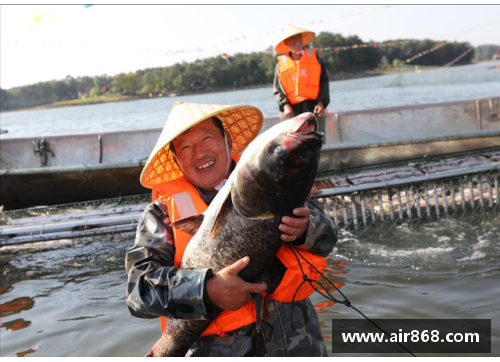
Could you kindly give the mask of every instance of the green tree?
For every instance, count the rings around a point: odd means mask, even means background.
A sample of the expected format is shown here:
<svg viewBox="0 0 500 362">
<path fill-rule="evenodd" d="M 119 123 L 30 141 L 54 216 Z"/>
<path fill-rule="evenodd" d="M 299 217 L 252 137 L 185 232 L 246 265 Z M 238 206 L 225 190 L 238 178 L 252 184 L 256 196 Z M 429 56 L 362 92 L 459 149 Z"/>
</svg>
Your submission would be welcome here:
<svg viewBox="0 0 500 362">
<path fill-rule="evenodd" d="M 112 78 L 107 76 L 105 73 L 104 75 L 100 76 L 94 76 L 93 81 L 93 87 L 96 88 L 99 93 L 100 93 L 104 92 L 103 87 L 104 87 L 108 88 L 112 81 Z"/>
<path fill-rule="evenodd" d="M 182 80 L 176 80 L 177 75 L 178 76 L 182 77 L 186 66 L 185 63 L 177 63 L 165 69 L 163 73 L 163 77 L 165 86 L 168 92 L 172 93 L 173 92 L 177 92 L 180 88 L 178 89 L 175 85 L 182 84 Z"/>
<path fill-rule="evenodd" d="M 500 45 L 483 45 L 476 47 L 474 50 L 475 53 L 472 61 L 474 62 L 487 61 L 491 61 L 496 53 Z"/>
<path fill-rule="evenodd" d="M 9 101 L 11 97 L 7 91 L 3 89 L 0 88 L 0 110 L 6 110 L 10 109 L 10 106 Z"/>
<path fill-rule="evenodd" d="M 226 59 L 216 56 L 188 63 L 184 62 L 161 68 L 149 68 L 126 74 L 122 73 L 112 77 L 106 75 L 74 78 L 68 76 L 63 80 L 38 83 L 1 91 L 2 110 L 13 109 L 49 104 L 56 101 L 75 98 L 79 94 L 102 94 L 102 86 L 111 87 L 113 92 L 132 95 L 139 94 L 148 94 L 153 92 L 184 93 L 200 90 L 213 91 L 232 88 L 236 85 L 242 87 L 268 84 L 272 83 L 277 60 L 272 45 L 263 52 L 247 53 L 238 53 Z M 363 76 L 367 70 L 372 70 L 380 66 L 386 70 L 398 67 L 401 62 L 420 53 L 424 55 L 412 61 L 410 65 L 423 65 L 442 66 L 457 58 L 470 48 L 470 43 L 450 43 L 432 52 L 428 51 L 442 42 L 434 40 L 410 41 L 406 39 L 387 40 L 377 47 L 357 47 L 365 42 L 357 36 L 344 37 L 340 34 L 321 32 L 310 45 L 318 49 L 318 53 L 325 63 L 331 80 L 342 79 Z M 498 49 L 497 45 L 480 46 L 463 57 L 455 64 L 468 64 L 473 61 L 490 60 Z M 334 50 L 330 48 L 353 46 L 350 50 Z"/>
<path fill-rule="evenodd" d="M 383 55 L 381 60 L 378 66 L 378 68 L 382 71 L 389 71 L 391 68 L 391 66 L 386 56 L 387 55 Z"/>
<path fill-rule="evenodd" d="M 52 81 L 50 82 L 50 86 L 52 89 L 52 98 L 56 101 L 61 101 L 74 98 L 73 97 L 73 95 L 68 85 L 63 81 Z"/>
<path fill-rule="evenodd" d="M 142 82 L 143 86 L 140 92 L 141 93 L 146 94 L 153 93 L 155 90 L 155 78 L 154 74 L 150 71 L 147 71 L 144 75 L 142 79 Z"/>
<path fill-rule="evenodd" d="M 162 77 L 161 74 L 155 74 L 154 77 L 154 84 L 155 86 L 154 91 L 158 93 L 158 92 L 162 92 L 164 89 L 164 82 Z"/>
<path fill-rule="evenodd" d="M 111 83 L 115 92 L 123 94 L 134 94 L 140 90 L 141 84 L 141 80 L 139 76 L 135 73 L 131 72 L 127 74 L 121 73 L 114 77 Z"/>
<path fill-rule="evenodd" d="M 325 61 L 329 74 L 331 80 L 349 78 L 357 75 L 367 70 L 373 69 L 379 64 L 381 57 L 378 50 L 372 47 L 362 48 L 357 48 L 346 50 L 321 50 L 321 48 L 328 48 L 352 46 L 358 46 L 364 43 L 358 36 L 351 36 L 344 38 L 341 34 L 337 34 L 326 32 L 321 32 L 314 40 L 312 46 L 319 48 L 319 56 Z"/>
<path fill-rule="evenodd" d="M 83 94 L 87 94 L 94 85 L 93 78 L 85 76 L 83 77 L 79 77 L 75 79 L 76 81 L 76 89 L 77 93 L 80 92 Z"/>
</svg>

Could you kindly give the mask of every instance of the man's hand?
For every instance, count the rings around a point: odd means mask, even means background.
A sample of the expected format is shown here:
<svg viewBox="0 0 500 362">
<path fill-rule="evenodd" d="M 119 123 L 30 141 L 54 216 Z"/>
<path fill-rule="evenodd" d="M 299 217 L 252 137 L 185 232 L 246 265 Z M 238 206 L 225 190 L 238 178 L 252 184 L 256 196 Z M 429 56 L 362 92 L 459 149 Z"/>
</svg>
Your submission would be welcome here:
<svg viewBox="0 0 500 362">
<path fill-rule="evenodd" d="M 292 118 L 294 116 L 294 112 L 292 106 L 288 103 L 284 105 L 284 114 L 285 118 Z"/>
<path fill-rule="evenodd" d="M 320 100 L 315 107 L 313 111 L 313 113 L 317 114 L 319 116 L 326 116 L 325 108 L 323 103 Z"/>
<path fill-rule="evenodd" d="M 252 300 L 252 297 L 250 293 L 263 293 L 267 288 L 266 283 L 249 283 L 244 281 L 238 276 L 239 272 L 247 266 L 250 260 L 249 256 L 246 256 L 233 264 L 221 270 L 208 280 L 206 285 L 208 297 L 213 304 L 221 309 L 234 311 L 240 308 L 247 302 Z"/>
<path fill-rule="evenodd" d="M 310 211 L 305 204 L 304 207 L 296 208 L 292 211 L 297 217 L 284 216 L 282 219 L 283 224 L 280 224 L 279 229 L 285 233 L 280 237 L 286 242 L 290 242 L 295 240 L 299 237 L 302 236 L 307 229 L 309 223 Z"/>
</svg>

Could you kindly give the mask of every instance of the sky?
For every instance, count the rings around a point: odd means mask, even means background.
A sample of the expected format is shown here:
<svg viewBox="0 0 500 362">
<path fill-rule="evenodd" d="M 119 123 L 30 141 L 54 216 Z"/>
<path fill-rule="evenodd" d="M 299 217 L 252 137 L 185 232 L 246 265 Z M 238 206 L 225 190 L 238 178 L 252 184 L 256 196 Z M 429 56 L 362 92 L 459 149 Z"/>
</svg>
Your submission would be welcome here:
<svg viewBox="0 0 500 362">
<path fill-rule="evenodd" d="M 264 51 L 278 42 L 282 30 L 290 23 L 315 32 L 339 33 L 344 36 L 357 35 L 364 42 L 379 42 L 391 39 L 425 39 L 467 42 L 474 46 L 489 44 L 500 44 L 500 5 L 323 5 L 50 5 L 0 5 L 0 87 L 6 89 L 51 80 L 61 80 L 68 76 L 114 75 L 154 67 L 165 67 L 181 62 L 228 54 Z"/>
</svg>

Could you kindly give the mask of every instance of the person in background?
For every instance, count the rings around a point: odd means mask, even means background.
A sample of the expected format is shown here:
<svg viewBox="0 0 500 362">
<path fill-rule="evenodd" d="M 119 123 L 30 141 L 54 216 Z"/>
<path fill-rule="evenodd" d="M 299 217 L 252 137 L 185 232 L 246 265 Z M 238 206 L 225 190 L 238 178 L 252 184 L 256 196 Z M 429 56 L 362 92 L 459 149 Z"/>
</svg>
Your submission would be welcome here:
<svg viewBox="0 0 500 362">
<path fill-rule="evenodd" d="M 308 48 L 302 49 L 314 39 L 316 33 L 289 24 L 283 33 L 275 48 L 276 53 L 281 54 L 277 56 L 278 62 L 275 69 L 274 86 L 274 96 L 279 108 L 281 120 L 283 114 L 286 120 L 304 112 L 313 112 L 318 116 L 319 126 L 319 131 L 324 132 L 325 124 L 326 108 L 330 102 L 329 87 L 329 77 L 324 63 L 316 53 L 316 49 Z"/>
<path fill-rule="evenodd" d="M 192 236 L 171 226 L 173 221 L 198 213 L 204 212 L 236 166 L 240 154 L 257 135 L 262 127 L 263 117 L 261 111 L 251 106 L 228 106 L 177 102 L 173 107 L 158 141 L 141 174 L 141 185 L 152 189 L 152 203 L 147 206 L 139 221 L 134 246 L 127 251 L 125 265 L 128 275 L 126 302 L 131 315 L 141 318 L 161 318 L 163 331 L 169 318 L 186 319 L 213 319 L 215 306 L 223 310 L 190 349 L 187 356 L 255 356 L 257 352 L 257 338 L 262 342 L 264 354 L 270 356 L 326 356 L 326 348 L 314 307 L 308 297 L 314 290 L 308 285 L 302 285 L 299 293 L 295 294 L 303 280 L 300 268 L 307 267 L 296 262 L 290 249 L 284 245 L 269 266 L 262 283 L 247 283 L 237 275 L 249 262 L 248 256 L 216 273 L 207 269 L 180 269 L 184 249 Z M 337 233 L 330 218 L 322 212 L 312 200 L 308 199 L 303 207 L 294 209 L 294 217 L 284 217 L 279 228 L 283 233 L 281 239 L 297 248 L 320 270 L 325 264 L 325 258 L 332 250 L 337 240 Z M 261 334 L 257 335 L 255 307 L 251 293 L 266 293 L 260 302 L 265 315 L 261 322 Z"/>
</svg>

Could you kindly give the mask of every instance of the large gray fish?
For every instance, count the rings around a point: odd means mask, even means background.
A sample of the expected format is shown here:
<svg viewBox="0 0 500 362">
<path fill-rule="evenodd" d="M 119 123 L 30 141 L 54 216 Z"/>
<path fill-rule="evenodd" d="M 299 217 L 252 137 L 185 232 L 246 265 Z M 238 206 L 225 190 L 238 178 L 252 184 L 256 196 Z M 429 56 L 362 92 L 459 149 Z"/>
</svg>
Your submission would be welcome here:
<svg viewBox="0 0 500 362">
<path fill-rule="evenodd" d="M 292 119 L 278 124 L 260 135 L 248 146 L 224 187 L 222 188 L 204 213 L 176 221 L 171 225 L 194 235 L 185 250 L 181 268 L 210 268 L 215 273 L 246 256 L 250 256 L 250 264 L 238 274 L 245 281 L 254 283 L 260 281 L 268 265 L 282 245 L 281 232 L 279 228 L 283 216 L 292 214 L 294 208 L 303 206 L 314 181 L 318 166 L 323 134 L 318 132 L 316 117 L 311 113 L 304 113 Z M 196 341 L 211 322 L 210 320 L 183 320 L 169 319 L 167 328 L 160 339 L 150 351 L 147 356 L 185 356 L 191 345 Z"/>
</svg>

